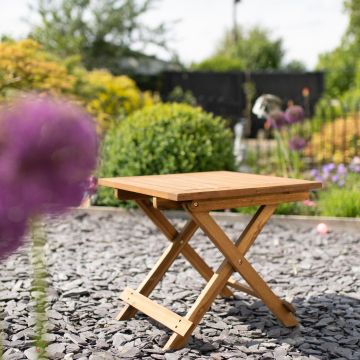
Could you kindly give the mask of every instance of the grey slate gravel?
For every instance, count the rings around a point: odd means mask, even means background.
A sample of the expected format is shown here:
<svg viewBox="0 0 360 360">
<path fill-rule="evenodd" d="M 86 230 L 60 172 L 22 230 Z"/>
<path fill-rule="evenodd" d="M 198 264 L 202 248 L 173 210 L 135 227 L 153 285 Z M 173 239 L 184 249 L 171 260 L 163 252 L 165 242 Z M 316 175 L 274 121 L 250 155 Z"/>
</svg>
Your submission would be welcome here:
<svg viewBox="0 0 360 360">
<path fill-rule="evenodd" d="M 238 292 L 234 299 L 217 299 L 186 347 L 178 351 L 165 353 L 162 349 L 170 334 L 168 330 L 142 314 L 128 321 L 120 322 L 113 320 L 121 306 L 119 294 L 124 287 L 136 288 L 149 271 L 168 243 L 146 218 L 136 214 L 123 215 L 74 213 L 62 219 L 49 220 L 47 224 L 48 240 L 46 248 L 48 267 L 50 273 L 47 336 L 50 359 L 86 360 L 117 359 L 232 359 L 298 359 L 360 359 L 360 235 L 334 232 L 324 236 L 317 235 L 313 229 L 300 227 L 296 230 L 286 225 L 267 225 L 249 253 L 248 258 L 277 294 L 294 304 L 301 323 L 296 329 L 288 329 L 281 326 L 260 301 Z M 34 359 L 37 351 L 33 346 L 33 328 L 35 323 L 30 292 L 31 283 L 28 250 L 27 246 L 0 264 L 0 313 L 2 317 L 4 359 Z M 185 314 L 204 286 L 204 281 L 181 256 L 150 297 L 180 314 Z M 222 262 L 222 256 L 199 230 L 191 243 L 214 268 Z M 234 240 L 245 224 L 225 224 L 228 235 Z M 174 220 L 178 228 L 185 224 L 183 220 Z"/>
</svg>

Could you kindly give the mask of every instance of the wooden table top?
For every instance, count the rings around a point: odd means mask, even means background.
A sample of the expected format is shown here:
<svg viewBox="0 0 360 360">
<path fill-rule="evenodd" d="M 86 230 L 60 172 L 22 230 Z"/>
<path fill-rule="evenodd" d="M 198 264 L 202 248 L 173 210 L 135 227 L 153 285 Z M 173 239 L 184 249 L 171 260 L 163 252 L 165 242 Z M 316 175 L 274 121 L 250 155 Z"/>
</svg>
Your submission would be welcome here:
<svg viewBox="0 0 360 360">
<path fill-rule="evenodd" d="M 247 197 L 262 194 L 305 192 L 314 189 L 323 187 L 320 182 L 286 178 L 225 171 L 214 171 L 212 172 L 186 173 L 179 174 L 157 175 L 105 178 L 99 179 L 99 185 L 133 192 L 161 198 L 174 201 L 184 201 L 214 199 L 234 197 Z"/>
</svg>

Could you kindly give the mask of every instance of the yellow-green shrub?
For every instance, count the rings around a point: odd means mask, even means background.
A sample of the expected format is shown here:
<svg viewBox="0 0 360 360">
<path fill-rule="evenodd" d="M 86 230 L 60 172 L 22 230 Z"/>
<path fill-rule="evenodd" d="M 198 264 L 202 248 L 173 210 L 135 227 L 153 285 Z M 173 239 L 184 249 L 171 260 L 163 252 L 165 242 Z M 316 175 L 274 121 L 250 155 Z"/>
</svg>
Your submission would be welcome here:
<svg viewBox="0 0 360 360">
<path fill-rule="evenodd" d="M 87 102 L 87 109 L 96 116 L 103 127 L 107 127 L 114 120 L 118 120 L 138 109 L 153 104 L 153 99 L 149 93 L 140 91 L 133 80 L 126 76 L 114 76 L 106 70 L 95 70 L 90 72 L 86 72 L 84 76 L 84 80 L 86 88 L 84 92 L 89 94 L 89 98 Z"/>
<path fill-rule="evenodd" d="M 12 41 L 0 42 L 0 100 L 11 96 L 18 91 L 34 91 L 45 92 L 53 94 L 70 96 L 73 100 L 81 102 L 97 119 L 102 128 L 108 127 L 110 123 L 120 119 L 138 109 L 153 104 L 153 99 L 150 94 L 141 92 L 134 81 L 125 76 L 115 76 L 104 70 L 88 71 L 80 66 L 79 59 L 73 58 L 61 60 L 43 49 L 39 43 L 29 39 L 16 42 Z"/>
<path fill-rule="evenodd" d="M 40 45 L 33 40 L 28 39 L 17 42 L 0 42 L 0 97 L 6 97 L 15 90 L 25 91 L 34 90 L 51 92 L 56 94 L 63 93 L 71 93 L 75 83 L 76 79 L 73 75 L 69 73 L 65 65 L 64 65 L 48 53 L 42 50 Z"/>
</svg>

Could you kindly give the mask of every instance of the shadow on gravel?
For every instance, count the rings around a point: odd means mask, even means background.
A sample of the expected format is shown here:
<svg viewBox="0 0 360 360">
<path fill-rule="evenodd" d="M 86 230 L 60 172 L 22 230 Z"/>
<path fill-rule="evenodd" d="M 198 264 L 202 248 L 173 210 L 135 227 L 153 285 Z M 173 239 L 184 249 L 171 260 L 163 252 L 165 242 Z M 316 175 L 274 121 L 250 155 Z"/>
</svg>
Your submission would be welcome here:
<svg viewBox="0 0 360 360">
<path fill-rule="evenodd" d="M 225 330 L 221 336 L 212 338 L 207 336 L 194 336 L 187 347 L 194 349 L 200 349 L 202 354 L 214 354 L 217 347 L 224 347 L 233 352 L 237 350 L 249 356 L 254 356 L 260 359 L 287 359 L 302 356 L 313 359 L 360 359 L 360 299 L 343 295 L 333 294 L 325 294 L 318 296 L 312 296 L 308 298 L 295 298 L 293 304 L 296 308 L 296 314 L 300 322 L 299 326 L 290 329 L 284 327 L 270 314 L 261 301 L 254 301 L 250 306 L 239 299 L 229 300 L 234 307 L 223 318 L 224 322 L 233 326 L 229 332 Z M 206 331 L 206 325 L 211 326 L 211 324 L 203 324 L 202 332 Z"/>
</svg>

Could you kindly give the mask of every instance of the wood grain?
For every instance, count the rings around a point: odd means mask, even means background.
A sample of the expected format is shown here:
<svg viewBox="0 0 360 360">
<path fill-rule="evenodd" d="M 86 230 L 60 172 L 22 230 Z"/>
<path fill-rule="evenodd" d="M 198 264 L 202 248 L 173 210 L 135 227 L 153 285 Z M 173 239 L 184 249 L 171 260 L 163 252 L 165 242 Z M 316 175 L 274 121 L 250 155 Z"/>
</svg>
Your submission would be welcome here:
<svg viewBox="0 0 360 360">
<path fill-rule="evenodd" d="M 132 289 L 126 288 L 120 296 L 121 300 L 122 300 L 128 304 L 154 319 L 175 332 L 180 335 L 185 335 L 192 326 L 192 322 L 182 317 L 168 309 L 156 303 Z"/>
<path fill-rule="evenodd" d="M 212 199 L 235 197 L 245 197 L 263 194 L 271 194 L 289 192 L 306 192 L 323 186 L 320 182 L 286 178 L 225 171 L 216 171 L 214 172 L 207 172 L 180 174 L 156 175 L 112 178 L 104 178 L 99 180 L 99 185 L 119 189 L 174 201 L 182 201 Z"/>
</svg>

